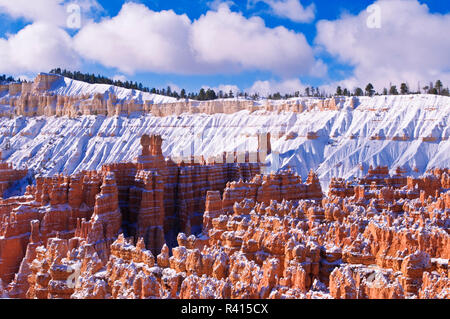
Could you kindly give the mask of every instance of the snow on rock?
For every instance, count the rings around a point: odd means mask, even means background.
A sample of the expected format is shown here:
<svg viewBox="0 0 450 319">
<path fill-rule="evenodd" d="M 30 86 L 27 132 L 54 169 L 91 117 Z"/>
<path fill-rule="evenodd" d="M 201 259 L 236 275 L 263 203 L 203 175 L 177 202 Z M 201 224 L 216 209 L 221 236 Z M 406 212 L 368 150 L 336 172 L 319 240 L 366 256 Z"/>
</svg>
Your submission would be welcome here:
<svg viewBox="0 0 450 319">
<path fill-rule="evenodd" d="M 347 179 L 353 176 L 363 177 L 370 166 L 388 166 L 393 171 L 401 165 L 409 175 L 419 175 L 434 167 L 450 167 L 450 128 L 449 124 L 450 98 L 431 95 L 411 95 L 407 96 L 385 96 L 353 98 L 342 99 L 339 110 L 312 110 L 299 113 L 290 112 L 242 111 L 232 114 L 183 114 L 179 116 L 156 117 L 152 115 L 117 116 L 113 117 L 97 116 L 84 116 L 76 118 L 60 117 L 32 117 L 0 118 L 0 147 L 3 151 L 4 160 L 17 166 L 26 166 L 38 173 L 48 176 L 58 173 L 72 174 L 84 170 L 95 170 L 108 163 L 131 161 L 140 154 L 140 137 L 144 134 L 157 134 L 163 137 L 163 154 L 168 157 L 190 156 L 193 150 L 195 155 L 218 156 L 224 152 L 245 151 L 255 152 L 257 148 L 257 133 L 270 132 L 273 153 L 268 157 L 272 170 L 290 167 L 296 170 L 302 177 L 306 177 L 311 169 L 316 170 L 326 191 L 332 177 L 339 176 Z M 82 82 L 63 79 L 69 82 L 66 89 L 58 87 L 62 94 L 75 94 L 86 91 Z M 120 97 L 132 93 L 114 87 Z M 107 89 L 102 86 L 88 85 L 93 90 Z"/>
<path fill-rule="evenodd" d="M 156 104 L 163 103 L 168 103 L 177 102 L 176 98 L 169 97 L 145 92 L 137 90 L 123 88 L 106 84 L 92 84 L 63 77 L 60 77 L 60 79 L 54 82 L 48 92 L 63 96 L 74 96 L 102 94 L 109 93 L 115 95 L 120 100 L 134 100 L 141 103 L 145 101 L 151 101 Z"/>
</svg>

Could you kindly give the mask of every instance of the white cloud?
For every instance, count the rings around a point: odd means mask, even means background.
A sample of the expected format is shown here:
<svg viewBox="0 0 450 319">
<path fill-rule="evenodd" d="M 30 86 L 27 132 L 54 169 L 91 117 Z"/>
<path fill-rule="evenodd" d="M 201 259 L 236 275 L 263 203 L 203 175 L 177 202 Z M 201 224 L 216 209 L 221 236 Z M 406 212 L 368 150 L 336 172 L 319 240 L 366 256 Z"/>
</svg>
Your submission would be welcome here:
<svg viewBox="0 0 450 319">
<path fill-rule="evenodd" d="M 65 27 L 69 14 L 66 9 L 67 4 L 75 4 L 80 5 L 82 16 L 87 19 L 94 15 L 94 14 L 103 10 L 102 8 L 96 0 L 32 0 L 34 1 L 26 0 L 0 0 L 0 12 L 4 12 L 14 18 L 23 18 L 28 21 L 33 22 L 43 22 L 54 25 Z"/>
<path fill-rule="evenodd" d="M 240 92 L 241 91 L 239 87 L 235 85 L 219 85 L 215 90 L 217 93 L 221 91 L 225 94 L 225 93 L 227 94 L 231 91 L 235 94 Z"/>
<path fill-rule="evenodd" d="M 299 0 L 250 0 L 249 3 L 254 4 L 261 2 L 265 3 L 270 7 L 273 14 L 282 18 L 286 18 L 295 22 L 303 23 L 308 22 L 312 22 L 315 17 L 315 6 L 316 5 L 312 4 L 307 7 L 304 7 Z"/>
<path fill-rule="evenodd" d="M 226 84 L 222 84 L 216 87 L 211 87 L 206 85 L 202 87 L 206 90 L 206 89 L 210 89 L 214 90 L 217 94 L 221 91 L 225 94 L 227 94 L 231 91 L 235 94 L 239 93 L 241 91 L 239 87 L 236 85 Z"/>
<path fill-rule="evenodd" d="M 279 93 L 283 95 L 286 94 L 292 94 L 298 91 L 303 93 L 306 86 L 298 79 L 290 79 L 279 82 L 275 81 L 256 81 L 250 89 L 244 90 L 252 94 L 256 93 L 262 96 L 267 96 L 270 94 Z"/>
<path fill-rule="evenodd" d="M 261 70 L 270 71 L 283 76 L 308 73 L 315 62 L 313 51 L 303 34 L 293 32 L 283 27 L 269 28 L 265 25 L 264 20 L 258 17 L 246 18 L 240 13 L 232 12 L 226 5 L 222 5 L 217 12 L 209 11 L 193 23 L 192 38 L 191 44 L 195 51 L 199 60 L 218 67 L 223 70 Z"/>
<path fill-rule="evenodd" d="M 57 67 L 77 68 L 81 62 L 78 54 L 73 48 L 73 40 L 65 30 L 69 16 L 66 10 L 66 4 L 77 4 L 81 7 L 82 23 L 87 23 L 91 17 L 103 9 L 96 0 L 14 0 L 0 0 L 0 12 L 8 15 L 15 19 L 21 18 L 31 23 L 15 34 L 7 35 L 0 39 L 0 72 L 18 75 L 22 73 L 48 71 L 52 68 Z"/>
<path fill-rule="evenodd" d="M 186 14 L 180 15 L 171 10 L 156 12 L 141 4 L 126 2 L 117 16 L 104 18 L 99 22 L 87 21 L 74 37 L 70 37 L 64 29 L 66 16 L 65 6 L 69 0 L 38 0 L 31 2 L 24 0 L 10 1 L 0 0 L 0 12 L 5 12 L 15 18 L 23 18 L 33 23 L 16 33 L 0 39 L 0 70 L 15 74 L 47 70 L 57 66 L 75 68 L 82 59 L 118 69 L 121 74 L 131 74 L 137 71 L 194 75 L 199 74 L 237 73 L 245 71 L 266 71 L 283 78 L 326 73 L 326 67 L 321 61 L 315 59 L 313 50 L 302 33 L 297 33 L 284 27 L 269 28 L 261 17 L 246 18 L 242 13 L 231 11 L 229 6 L 231 2 L 226 0 L 217 2 L 215 11 L 209 11 L 193 22 Z M 79 4 L 88 11 L 99 7 L 96 0 L 77 0 Z"/>
<path fill-rule="evenodd" d="M 369 28 L 366 23 L 370 14 L 364 10 L 356 16 L 346 15 L 335 21 L 319 21 L 317 25 L 318 33 L 316 42 L 341 61 L 355 67 L 353 76 L 340 83 L 350 88 L 358 85 L 364 87 L 368 82 L 372 82 L 379 91 L 391 82 L 397 85 L 406 81 L 415 90 L 420 80 L 423 85 L 429 81 L 440 79 L 446 83 L 450 83 L 450 61 L 447 56 L 450 51 L 450 24 L 450 14 L 443 15 L 430 13 L 429 8 L 415 0 L 380 0 L 375 3 L 381 10 L 381 28 Z"/>
<path fill-rule="evenodd" d="M 117 81 L 126 82 L 127 80 L 126 76 L 118 74 L 119 75 L 114 75 L 112 79 L 114 80 L 112 81 Z"/>
<path fill-rule="evenodd" d="M 246 18 L 240 13 L 232 12 L 226 4 L 222 3 L 216 11 L 210 11 L 195 21 L 191 21 L 186 15 L 178 15 L 172 11 L 155 12 L 140 4 L 126 3 L 116 17 L 84 27 L 75 37 L 75 45 L 82 56 L 86 58 L 120 70 L 127 73 L 138 71 L 164 72 L 182 74 L 205 74 L 238 72 L 248 70 L 260 70 L 272 72 L 282 76 L 307 74 L 312 71 L 316 63 L 312 49 L 307 42 L 303 34 L 291 31 L 283 27 L 268 28 L 260 17 Z"/>
<path fill-rule="evenodd" d="M 209 2 L 208 1 L 207 6 L 211 9 L 217 11 L 223 4 L 228 5 L 226 6 L 231 7 L 235 5 L 235 4 L 233 1 L 229 0 L 214 0 Z"/>
<path fill-rule="evenodd" d="M 111 19 L 105 19 L 99 23 L 95 23 L 85 26 L 75 37 L 75 46 L 83 57 L 101 63 L 106 66 L 116 68 L 126 73 L 133 73 L 138 70 L 142 71 L 187 73 L 194 72 L 197 65 L 189 44 L 189 37 L 191 22 L 187 15 L 178 15 L 172 11 L 155 12 L 140 4 L 125 3 L 119 14 Z"/>
<path fill-rule="evenodd" d="M 35 79 L 27 75 L 19 75 L 17 76 L 16 77 L 16 78 L 23 81 L 31 82 Z"/>
<path fill-rule="evenodd" d="M 27 26 L 16 34 L 8 37 L 7 39 L 0 39 L 0 72 L 15 74 L 19 74 L 22 72 L 35 72 L 48 71 L 52 68 L 57 67 L 69 67 L 78 66 L 79 60 L 77 55 L 72 47 L 71 37 L 63 30 L 52 25 L 40 22 L 38 22 Z"/>
<path fill-rule="evenodd" d="M 175 92 L 180 93 L 182 89 L 183 88 L 181 88 L 177 85 L 171 82 L 167 84 L 167 87 L 170 87 L 173 92 Z"/>
</svg>

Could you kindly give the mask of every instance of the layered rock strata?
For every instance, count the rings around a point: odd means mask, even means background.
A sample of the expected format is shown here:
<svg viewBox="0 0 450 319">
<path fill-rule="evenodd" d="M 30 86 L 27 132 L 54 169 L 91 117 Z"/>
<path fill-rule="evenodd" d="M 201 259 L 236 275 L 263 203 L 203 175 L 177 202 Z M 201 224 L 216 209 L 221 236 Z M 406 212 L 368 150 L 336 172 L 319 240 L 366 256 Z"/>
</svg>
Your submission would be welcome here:
<svg viewBox="0 0 450 319">
<path fill-rule="evenodd" d="M 391 177 L 386 167 L 370 168 L 367 176 L 357 182 L 335 179 L 327 197 L 323 195 L 317 175 L 312 171 L 304 181 L 289 171 L 261 176 L 259 163 L 176 163 L 163 157 L 161 149 L 162 139 L 157 136 L 144 136 L 141 141 L 142 153 L 134 163 L 121 163 L 104 166 L 100 172 L 84 172 L 74 176 L 39 177 L 23 196 L 0 200 L 1 213 L 0 236 L 0 295 L 16 298 L 319 298 L 450 298 L 450 282 L 448 264 L 450 257 L 450 190 L 448 169 L 435 169 L 419 178 L 406 177 L 401 168 Z"/>
<path fill-rule="evenodd" d="M 82 238 L 72 239 L 78 243 L 69 254 L 62 244 L 62 256 L 57 262 L 58 267 L 66 267 L 75 262 L 82 265 L 76 286 L 69 291 L 71 295 L 57 295 L 69 298 L 325 298 L 449 298 L 450 283 L 448 265 L 450 254 L 449 216 L 450 194 L 441 183 L 439 197 L 407 199 L 407 185 L 398 190 L 406 193 L 400 213 L 388 208 L 394 205 L 383 206 L 388 198 L 395 200 L 393 196 L 382 195 L 385 188 L 371 190 L 376 196 L 368 198 L 362 196 L 315 198 L 314 191 L 309 194 L 310 198 L 279 200 L 280 188 L 264 187 L 255 182 L 262 178 L 257 176 L 253 181 L 258 187 L 251 187 L 240 182 L 230 183 L 223 193 L 211 190 L 207 194 L 202 235 L 197 236 L 180 233 L 177 238 L 178 246 L 171 250 L 165 245 L 157 256 L 146 249 L 145 240 L 140 238 L 134 246 L 134 239 L 121 236 L 111 245 L 109 259 L 99 258 L 95 249 L 86 254 L 88 242 Z M 56 244 L 51 242 L 37 250 L 48 255 Z M 282 174 L 275 179 L 274 175 L 266 178 L 266 182 L 284 178 Z M 47 297 L 53 297 L 54 292 L 46 288 Z M 54 280 L 50 269 L 47 282 Z M 235 203 L 229 206 L 231 192 Z M 43 273 L 41 268 L 36 273 Z"/>
<path fill-rule="evenodd" d="M 99 257 L 106 258 L 109 254 L 107 248 L 115 238 L 119 229 L 136 239 L 143 238 L 146 246 L 153 254 L 158 254 L 162 246 L 167 242 L 170 247 L 176 245 L 176 236 L 180 230 L 189 234 L 201 232 L 205 207 L 206 191 L 211 190 L 223 191 L 227 182 L 244 178 L 251 178 L 260 172 L 260 163 L 228 163 L 218 164 L 194 163 L 177 163 L 163 157 L 161 148 L 162 140 L 159 136 L 142 136 L 142 153 L 134 163 L 121 163 L 104 166 L 100 172 L 85 172 L 72 176 L 59 175 L 52 178 L 36 177 L 36 185 L 28 187 L 25 195 L 18 197 L 0 200 L 0 216 L 2 220 L 0 231 L 0 277 L 6 285 L 13 279 L 27 253 L 33 222 L 38 221 L 40 237 L 43 243 L 58 234 L 60 239 L 69 239 L 73 237 L 78 226 L 87 231 L 84 227 L 99 227 L 107 234 L 105 250 Z M 88 223 L 94 218 L 98 221 L 94 226 Z M 19 278 L 19 286 L 24 281 Z"/>
<path fill-rule="evenodd" d="M 219 113 L 232 114 L 244 110 L 252 112 L 259 110 L 263 110 L 271 112 L 277 111 L 302 112 L 314 109 L 318 109 L 324 111 L 341 109 L 345 99 L 337 97 L 322 100 L 306 101 L 288 100 L 281 104 L 269 101 L 264 105 L 260 105 L 254 101 L 248 100 L 221 100 L 201 102 L 186 100 L 181 100 L 174 102 L 155 104 L 151 101 L 137 99 L 122 100 L 110 92 L 80 95 L 76 96 L 55 94 L 51 90 L 53 86 L 61 83 L 65 79 L 60 76 L 52 74 L 39 74 L 32 83 L 15 83 L 0 86 L 0 92 L 9 97 L 0 99 L 0 104 L 9 106 L 13 109 L 13 113 L 18 116 L 65 116 L 74 117 L 84 115 L 98 115 L 113 116 L 130 115 L 137 112 L 162 117 L 170 115 L 180 115 L 184 113 L 197 114 L 195 113 L 214 114 Z M 8 111 L 1 116 L 11 116 Z"/>
</svg>

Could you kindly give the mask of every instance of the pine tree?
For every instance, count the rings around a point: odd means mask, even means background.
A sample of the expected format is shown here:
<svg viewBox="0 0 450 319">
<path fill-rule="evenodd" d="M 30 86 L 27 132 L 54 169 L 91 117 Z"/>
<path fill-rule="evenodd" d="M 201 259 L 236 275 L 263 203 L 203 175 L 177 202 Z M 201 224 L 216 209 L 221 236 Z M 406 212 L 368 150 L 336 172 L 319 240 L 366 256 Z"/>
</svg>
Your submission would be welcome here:
<svg viewBox="0 0 450 319">
<path fill-rule="evenodd" d="M 278 92 L 274 94 L 273 97 L 274 100 L 278 100 L 282 99 L 282 97 L 280 93 Z"/>
<path fill-rule="evenodd" d="M 409 89 L 406 83 L 402 83 L 401 86 L 400 91 L 401 89 L 401 94 L 404 95 L 408 94 L 409 93 Z"/>
<path fill-rule="evenodd" d="M 374 92 L 374 88 L 372 84 L 370 83 L 366 86 L 365 91 L 367 96 L 373 96 Z"/>
<path fill-rule="evenodd" d="M 198 100 L 202 101 L 206 100 L 206 92 L 204 88 L 201 88 L 198 95 Z"/>
<path fill-rule="evenodd" d="M 350 93 L 346 87 L 343 92 L 343 95 L 346 96 L 350 96 Z"/>
<path fill-rule="evenodd" d="M 437 88 L 432 88 L 429 90 L 429 94 L 436 95 L 438 95 L 439 94 Z"/>
<path fill-rule="evenodd" d="M 338 86 L 336 91 L 336 95 L 338 96 L 342 96 L 343 94 L 343 92 L 341 86 Z"/>
<path fill-rule="evenodd" d="M 217 99 L 217 97 L 215 91 L 211 89 L 208 89 L 206 92 L 206 100 L 213 100 Z"/>
<path fill-rule="evenodd" d="M 308 87 L 306 87 L 305 91 L 305 95 L 308 97 L 310 97 L 310 88 Z"/>
<path fill-rule="evenodd" d="M 363 96 L 364 94 L 363 90 L 361 88 L 357 87 L 355 90 L 355 96 Z"/>
<path fill-rule="evenodd" d="M 398 95 L 398 92 L 396 86 L 394 85 L 395 86 L 391 86 L 389 93 L 391 95 Z"/>
<path fill-rule="evenodd" d="M 439 80 L 437 80 L 435 86 L 436 89 L 439 95 L 441 94 L 441 89 L 442 91 L 443 86 L 442 82 Z"/>
</svg>

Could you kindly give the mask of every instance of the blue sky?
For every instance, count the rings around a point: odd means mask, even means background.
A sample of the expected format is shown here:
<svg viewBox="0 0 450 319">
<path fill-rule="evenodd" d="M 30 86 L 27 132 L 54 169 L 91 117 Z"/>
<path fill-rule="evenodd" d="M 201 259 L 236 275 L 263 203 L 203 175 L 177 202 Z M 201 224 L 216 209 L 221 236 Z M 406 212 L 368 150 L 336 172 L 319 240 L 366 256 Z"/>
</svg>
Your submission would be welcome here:
<svg viewBox="0 0 450 319">
<path fill-rule="evenodd" d="M 163 0 L 133 1 L 136 7 L 119 0 L 88 0 L 70 1 L 54 0 L 18 1 L 0 0 L 0 59 L 2 47 L 6 53 L 0 65 L 0 72 L 31 77 L 46 67 L 61 65 L 68 68 L 141 82 L 150 87 L 165 87 L 169 85 L 193 91 L 205 86 L 216 88 L 236 88 L 249 91 L 284 91 L 303 90 L 305 86 L 320 86 L 330 90 L 339 84 L 351 88 L 373 82 L 379 89 L 397 81 L 405 81 L 415 88 L 421 82 L 433 81 L 438 77 L 445 81 L 450 78 L 448 57 L 450 40 L 444 31 L 450 28 L 449 2 L 438 0 L 363 0 L 359 1 L 343 0 L 238 0 L 234 1 L 188 0 Z M 79 3 L 82 9 L 82 28 L 73 30 L 64 26 L 66 6 L 72 2 Z M 380 6 L 382 27 L 374 30 L 365 27 L 366 9 L 373 4 Z M 277 11 L 283 4 L 313 12 L 307 19 L 293 10 Z M 166 9 L 174 12 L 170 18 L 160 15 Z M 250 35 L 241 37 L 250 27 L 255 29 Z M 180 60 L 193 67 L 177 67 Z M 58 23 L 51 18 L 53 11 L 53 16 L 62 16 Z M 128 41 L 127 33 L 137 35 Z M 38 28 L 39 23 L 47 25 Z M 231 35 L 229 29 L 236 30 Z"/>
</svg>

